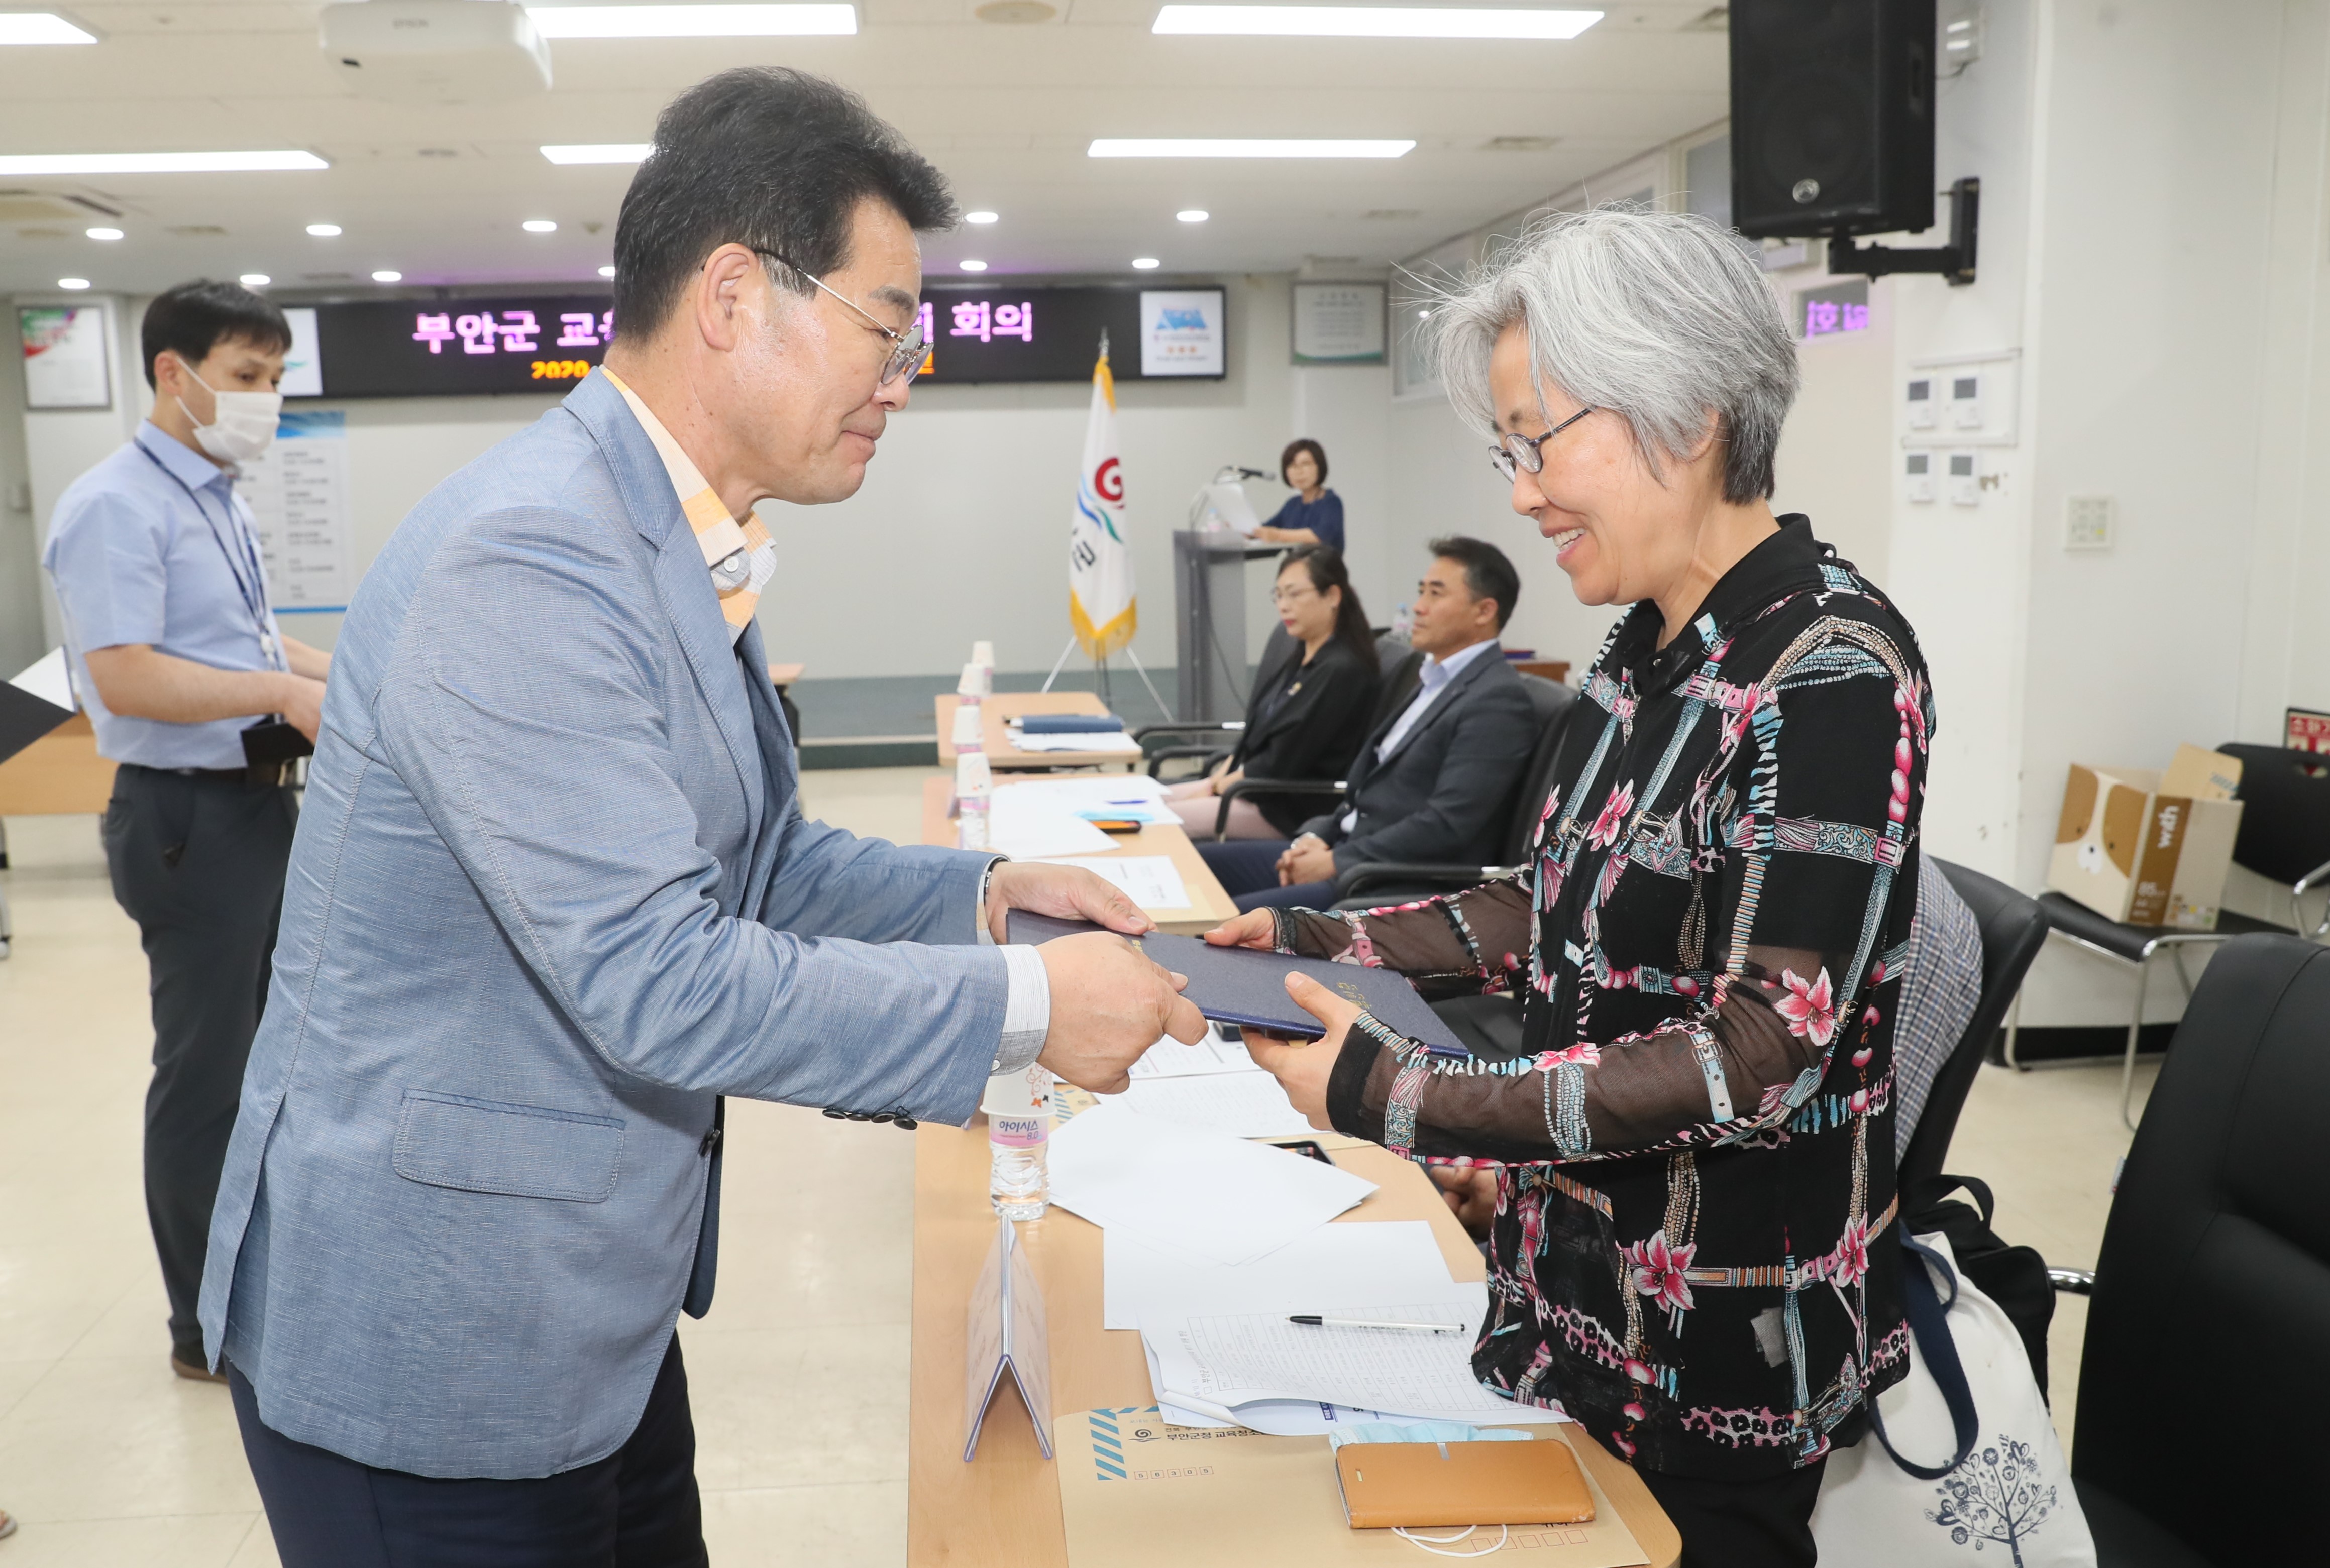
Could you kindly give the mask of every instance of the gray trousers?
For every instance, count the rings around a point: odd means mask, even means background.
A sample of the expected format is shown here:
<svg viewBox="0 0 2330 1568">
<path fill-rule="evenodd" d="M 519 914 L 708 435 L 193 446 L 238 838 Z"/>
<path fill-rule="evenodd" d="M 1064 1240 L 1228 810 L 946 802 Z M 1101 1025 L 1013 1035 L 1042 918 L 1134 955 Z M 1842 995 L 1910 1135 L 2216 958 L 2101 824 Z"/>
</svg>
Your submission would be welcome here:
<svg viewBox="0 0 2330 1568">
<path fill-rule="evenodd" d="M 263 1007 L 297 808 L 289 788 L 251 788 L 233 777 L 180 774 L 125 764 L 118 770 L 101 832 L 117 901 L 138 925 L 148 962 L 155 1044 L 145 1120 L 144 1177 L 148 1213 L 169 1303 L 173 1353 L 191 1365 L 204 1363 L 198 1305 L 213 1206 L 251 1044 Z"/>
</svg>

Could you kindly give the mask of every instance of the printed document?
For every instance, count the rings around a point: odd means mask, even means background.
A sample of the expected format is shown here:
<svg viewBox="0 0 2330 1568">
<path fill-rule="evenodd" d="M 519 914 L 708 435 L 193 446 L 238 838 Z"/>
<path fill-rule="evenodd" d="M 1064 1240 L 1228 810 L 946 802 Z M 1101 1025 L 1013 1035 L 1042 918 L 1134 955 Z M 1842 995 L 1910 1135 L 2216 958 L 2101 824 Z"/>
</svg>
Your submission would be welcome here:
<svg viewBox="0 0 2330 1568">
<path fill-rule="evenodd" d="M 1343 1317 L 1449 1324 L 1456 1332 L 1436 1335 L 1357 1327 L 1295 1326 L 1279 1312 L 1142 1319 L 1142 1334 L 1157 1351 L 1160 1399 L 1202 1414 L 1231 1418 L 1236 1407 L 1257 1400 L 1302 1399 L 1342 1403 L 1407 1416 L 1474 1422 L 1554 1422 L 1565 1417 L 1501 1399 L 1479 1384 L 1471 1366 L 1471 1349 L 1480 1318 L 1449 1299 L 1343 1309 Z"/>
<path fill-rule="evenodd" d="M 1052 855 L 1043 857 L 1047 863 L 1077 866 L 1089 870 L 1124 892 L 1138 905 L 1145 909 L 1170 909 L 1192 907 L 1183 879 L 1170 857 L 1161 855 L 1106 858 L 1088 856 L 1066 857 Z M 1078 824 L 1097 834 L 1088 822 Z"/>
<path fill-rule="evenodd" d="M 1050 1140 L 1049 1165 L 1053 1202 L 1106 1230 L 1122 1229 L 1158 1245 L 1225 1263 L 1244 1263 L 1269 1254 L 1358 1204 L 1377 1189 L 1375 1185 L 1348 1172 L 1280 1149 L 1143 1116 L 1118 1098 L 1076 1116 L 1056 1130 Z"/>
</svg>

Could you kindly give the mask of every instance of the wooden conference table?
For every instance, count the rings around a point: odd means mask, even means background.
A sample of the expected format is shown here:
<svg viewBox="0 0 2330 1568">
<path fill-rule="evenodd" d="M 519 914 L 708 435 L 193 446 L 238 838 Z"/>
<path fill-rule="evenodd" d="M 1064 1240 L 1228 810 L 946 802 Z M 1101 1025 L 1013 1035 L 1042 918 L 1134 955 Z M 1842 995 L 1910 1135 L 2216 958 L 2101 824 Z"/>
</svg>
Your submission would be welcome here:
<svg viewBox="0 0 2330 1568">
<path fill-rule="evenodd" d="M 1021 751 L 1009 745 L 1006 720 L 1030 714 L 1104 715 L 1109 712 L 1097 694 L 1082 692 L 997 694 L 983 700 L 984 751 L 996 771 L 1092 767 L 1138 766 L 1139 754 L 1116 751 Z M 934 698 L 940 761 L 951 766 L 957 753 L 951 741 L 958 698 L 951 693 Z"/>
<path fill-rule="evenodd" d="M 908 1555 L 909 1568 L 1066 1568 L 1068 1562 L 1055 1462 L 1042 1458 L 1023 1407 L 1007 1382 L 988 1417 L 975 1460 L 963 1462 L 966 1311 L 971 1291 L 996 1233 L 987 1191 L 989 1152 L 983 1117 L 964 1129 L 926 1124 L 916 1130 L 910 1386 Z M 1138 1332 L 1103 1329 L 1102 1231 L 1056 1207 L 1018 1232 L 1047 1301 L 1054 1414 L 1149 1404 L 1154 1398 Z M 1458 1280 L 1482 1280 L 1482 1257 L 1418 1167 L 1360 1140 L 1321 1135 L 1337 1164 L 1377 1184 L 1379 1190 L 1334 1223 L 1427 1221 Z M 1680 1558 L 1681 1540 L 1635 1474 L 1589 1440 L 1574 1444 L 1653 1564 L 1671 1568 Z M 1174 856 L 1195 898 L 1229 909 L 1228 902 L 1178 827 L 1151 827 L 1122 853 L 1158 853 L 1170 836 L 1187 853 Z M 934 778 L 925 790 L 924 842 L 952 843 L 944 810 L 950 781 Z M 1227 1568 L 1236 1559 L 1215 1558 L 1206 1568 Z"/>
<path fill-rule="evenodd" d="M 1136 833 L 1110 835 L 1117 847 L 1100 857 L 1165 856 L 1172 863 L 1192 901 L 1188 908 L 1156 908 L 1146 910 L 1162 931 L 1194 936 L 1235 916 L 1237 909 L 1198 854 L 1194 845 L 1178 824 L 1151 825 Z M 923 806 L 923 843 L 950 845 L 955 842 L 952 825 L 945 813 L 952 787 L 951 779 L 941 774 L 925 780 Z"/>
</svg>

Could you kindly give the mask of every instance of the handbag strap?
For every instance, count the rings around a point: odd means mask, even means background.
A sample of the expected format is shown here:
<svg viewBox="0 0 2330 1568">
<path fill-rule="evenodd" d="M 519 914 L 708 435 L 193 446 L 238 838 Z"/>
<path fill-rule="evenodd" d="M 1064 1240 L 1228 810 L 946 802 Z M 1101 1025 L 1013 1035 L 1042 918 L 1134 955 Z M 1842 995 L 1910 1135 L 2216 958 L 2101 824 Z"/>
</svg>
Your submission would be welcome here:
<svg viewBox="0 0 2330 1568">
<path fill-rule="evenodd" d="M 1937 1479 L 1959 1467 L 1972 1450 L 1980 1432 L 1973 1393 L 1946 1320 L 1947 1307 L 1955 1303 L 1958 1293 L 1956 1273 L 1940 1252 L 1918 1241 L 1904 1231 L 1900 1242 L 1907 1254 L 1901 1283 L 1905 1314 L 1924 1365 L 1940 1391 L 1952 1418 L 1956 1447 L 1953 1458 L 1938 1467 L 1921 1466 L 1903 1457 L 1887 1435 L 1877 1399 L 1869 1401 L 1871 1429 L 1888 1453 L 1905 1472 L 1920 1478 Z M 1950 1298 L 1946 1304 L 1938 1297 L 1927 1264 L 1949 1280 Z"/>
</svg>

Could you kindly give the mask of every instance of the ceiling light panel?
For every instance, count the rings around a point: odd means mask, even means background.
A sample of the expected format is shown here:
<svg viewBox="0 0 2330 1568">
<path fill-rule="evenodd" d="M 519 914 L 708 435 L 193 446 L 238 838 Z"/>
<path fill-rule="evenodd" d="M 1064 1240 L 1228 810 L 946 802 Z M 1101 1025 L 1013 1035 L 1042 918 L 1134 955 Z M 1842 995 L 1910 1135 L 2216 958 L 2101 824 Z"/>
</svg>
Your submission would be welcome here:
<svg viewBox="0 0 2330 1568">
<path fill-rule="evenodd" d="M 858 32 L 855 6 L 848 4 L 676 4 L 530 6 L 527 13 L 539 35 L 546 39 L 689 38 L 795 35 L 851 35 Z"/>
<path fill-rule="evenodd" d="M 94 44 L 99 42 L 98 36 L 51 12 L 0 12 L 0 46 Z"/>
<path fill-rule="evenodd" d="M 0 155 L 0 175 L 114 175 L 322 170 L 330 166 L 324 159 L 303 150 L 236 152 L 40 154 Z"/>
<path fill-rule="evenodd" d="M 1089 144 L 1089 157 L 1169 158 L 1175 157 L 1231 158 L 1398 158 L 1416 147 L 1414 139 L 1335 140 L 1312 139 L 1206 138 L 1098 138 Z"/>
<path fill-rule="evenodd" d="M 1161 6 L 1151 30 L 1155 34 L 1525 40 L 1565 40 L 1576 37 L 1602 18 L 1600 10 L 1451 8 L 1405 6 L 1192 5 L 1173 4 Z"/>
<path fill-rule="evenodd" d="M 651 149 L 651 144 L 576 144 L 542 146 L 539 150 L 547 160 L 557 165 L 601 165 L 635 164 L 642 161 Z"/>
</svg>

